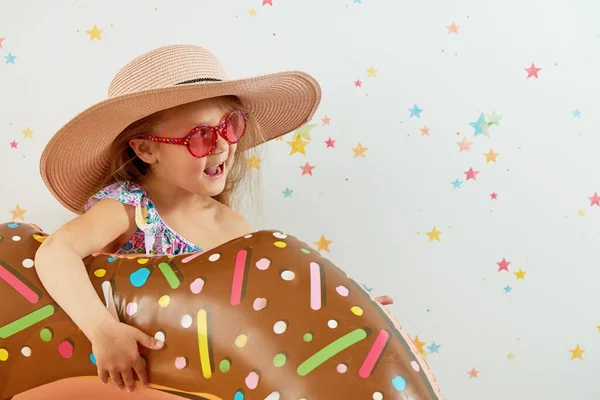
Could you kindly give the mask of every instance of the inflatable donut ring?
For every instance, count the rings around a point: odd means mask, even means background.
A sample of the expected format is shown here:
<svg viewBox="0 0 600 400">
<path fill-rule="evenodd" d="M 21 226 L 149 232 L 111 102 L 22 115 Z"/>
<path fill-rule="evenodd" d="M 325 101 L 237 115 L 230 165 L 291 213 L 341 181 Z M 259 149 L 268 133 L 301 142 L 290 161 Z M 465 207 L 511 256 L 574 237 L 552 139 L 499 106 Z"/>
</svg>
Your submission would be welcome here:
<svg viewBox="0 0 600 400">
<path fill-rule="evenodd" d="M 84 263 L 97 294 L 119 320 L 165 341 L 162 350 L 139 349 L 149 370 L 150 388 L 190 399 L 227 400 L 347 400 L 392 400 L 442 400 L 434 378 L 409 337 L 382 306 L 360 285 L 306 244 L 289 235 L 274 231 L 261 231 L 231 241 L 209 251 L 175 256 L 120 256 L 97 254 L 85 258 Z M 0 399 L 8 399 L 15 395 L 58 380 L 98 377 L 90 342 L 44 289 L 33 267 L 36 250 L 47 235 L 31 224 L 5 223 L 0 228 Z"/>
</svg>

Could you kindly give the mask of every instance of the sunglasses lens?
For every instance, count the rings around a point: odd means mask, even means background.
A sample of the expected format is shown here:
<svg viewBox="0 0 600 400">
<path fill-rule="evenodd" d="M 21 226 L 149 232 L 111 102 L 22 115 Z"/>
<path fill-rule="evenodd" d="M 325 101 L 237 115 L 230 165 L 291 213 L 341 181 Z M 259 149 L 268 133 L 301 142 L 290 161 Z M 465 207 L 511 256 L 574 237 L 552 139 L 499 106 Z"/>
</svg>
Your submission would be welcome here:
<svg viewBox="0 0 600 400">
<path fill-rule="evenodd" d="M 199 157 L 203 157 L 207 155 L 213 147 L 214 139 L 214 134 L 209 128 L 205 127 L 199 127 L 196 131 L 192 136 L 190 143 L 190 149 L 195 156 Z"/>
<path fill-rule="evenodd" d="M 226 136 L 230 142 L 235 143 L 239 141 L 245 133 L 246 127 L 246 122 L 244 117 L 242 113 L 238 112 L 233 112 L 230 116 L 225 127 Z"/>
</svg>

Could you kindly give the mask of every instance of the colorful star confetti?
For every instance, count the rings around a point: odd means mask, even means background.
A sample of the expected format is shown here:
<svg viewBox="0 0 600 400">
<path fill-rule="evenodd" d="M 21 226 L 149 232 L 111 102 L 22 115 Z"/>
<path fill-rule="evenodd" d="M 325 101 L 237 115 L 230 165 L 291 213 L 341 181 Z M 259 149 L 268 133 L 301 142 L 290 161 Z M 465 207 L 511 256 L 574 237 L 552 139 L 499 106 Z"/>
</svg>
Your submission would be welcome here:
<svg viewBox="0 0 600 400">
<path fill-rule="evenodd" d="M 581 111 L 579 109 L 577 109 L 573 111 L 572 110 L 573 118 L 580 118 L 581 116 Z"/>
<path fill-rule="evenodd" d="M 593 205 L 600 206 L 600 195 L 599 197 L 596 191 L 592 197 L 589 197 L 590 201 L 591 201 L 590 206 L 595 206 Z"/>
<path fill-rule="evenodd" d="M 432 230 L 430 232 L 426 232 L 426 233 L 429 238 L 429 242 L 432 242 L 433 240 L 440 241 L 440 236 L 442 233 L 442 232 L 437 230 L 435 226 L 434 226 Z"/>
<path fill-rule="evenodd" d="M 309 141 L 311 140 L 310 133 L 314 128 L 318 126 L 317 124 L 306 124 L 299 128 L 294 132 L 294 139 L 295 139 L 299 136 Z"/>
<path fill-rule="evenodd" d="M 419 340 L 419 336 L 417 334 L 413 340 L 413 341 L 419 353 L 423 354 L 424 352 L 423 347 L 425 346 L 426 342 L 423 342 Z"/>
<path fill-rule="evenodd" d="M 320 239 L 316 242 L 313 243 L 317 246 L 317 251 L 325 251 L 330 252 L 329 247 L 330 244 L 331 246 L 332 241 L 325 238 L 324 235 L 321 235 Z"/>
<path fill-rule="evenodd" d="M 496 160 L 497 156 L 501 153 L 495 153 L 490 147 L 490 151 L 488 153 L 484 153 L 484 155 L 486 158 L 486 164 L 490 162 L 492 162 L 496 163 Z"/>
<path fill-rule="evenodd" d="M 335 140 L 332 140 L 330 137 L 325 143 L 327 146 L 327 148 L 335 148 Z"/>
<path fill-rule="evenodd" d="M 448 31 L 448 35 L 453 34 L 459 35 L 458 34 L 458 29 L 460 28 L 454 21 L 450 24 L 452 25 L 447 26 Z"/>
<path fill-rule="evenodd" d="M 538 76 L 538 72 L 542 70 L 542 68 L 536 68 L 533 62 L 529 68 L 525 68 L 525 72 L 526 70 L 528 74 L 526 79 L 528 79 L 532 77 L 534 77 L 539 80 Z"/>
<path fill-rule="evenodd" d="M 469 142 L 465 136 L 461 142 L 457 142 L 455 143 L 459 145 L 459 150 L 460 152 L 465 151 L 470 151 L 470 147 L 472 143 L 473 142 Z"/>
<path fill-rule="evenodd" d="M 302 175 L 311 175 L 312 177 L 312 170 L 317 167 L 313 166 L 311 166 L 307 161 L 306 164 L 304 166 L 300 166 L 300 167 L 302 170 Z"/>
<path fill-rule="evenodd" d="M 512 291 L 512 287 L 508 285 L 503 288 L 503 289 L 505 293 L 510 293 Z"/>
<path fill-rule="evenodd" d="M 517 280 L 520 279 L 524 280 L 525 278 L 526 271 L 524 271 L 520 268 L 517 272 L 514 273 L 516 277 Z"/>
<path fill-rule="evenodd" d="M 282 192 L 284 196 L 284 198 L 292 197 L 293 190 L 292 190 L 288 188 L 287 188 L 283 191 Z"/>
<path fill-rule="evenodd" d="M 421 136 L 425 136 L 425 135 L 429 136 L 429 134 L 430 128 L 429 128 L 425 125 L 424 127 L 420 129 L 421 135 Z"/>
<path fill-rule="evenodd" d="M 479 371 L 474 368 L 472 370 L 467 372 L 469 376 L 469 379 L 476 378 L 478 378 L 478 374 L 481 372 Z"/>
<path fill-rule="evenodd" d="M 303 141 L 301 136 L 297 136 L 294 140 L 286 142 L 292 147 L 289 154 L 290 156 L 296 153 L 300 153 L 301 154 L 306 155 L 306 153 L 305 149 L 306 145 L 311 143 L 307 141 Z"/>
<path fill-rule="evenodd" d="M 254 8 L 253 8 L 249 10 L 249 16 L 256 16 L 257 14 L 257 10 Z"/>
<path fill-rule="evenodd" d="M 6 64 L 15 64 L 14 60 L 17 58 L 17 57 L 13 55 L 9 52 L 7 56 L 4 56 L 5 60 L 6 60 Z"/>
<path fill-rule="evenodd" d="M 98 40 L 102 40 L 101 33 L 104 31 L 99 29 L 98 29 L 96 25 L 95 24 L 91 30 L 86 30 L 86 34 L 87 32 L 91 40 L 95 40 L 94 39 Z"/>
<path fill-rule="evenodd" d="M 469 179 L 476 180 L 477 174 L 481 171 L 476 171 L 471 168 L 467 171 L 463 173 L 466 175 L 466 180 L 471 180 Z"/>
<path fill-rule="evenodd" d="M 376 78 L 376 77 L 378 70 L 371 66 L 371 67 L 366 70 L 366 71 L 368 75 L 367 77 L 372 77 Z"/>
<path fill-rule="evenodd" d="M 365 154 L 368 149 L 368 148 L 363 147 L 360 142 L 359 142 L 356 147 L 352 149 L 354 153 L 354 158 L 360 157 L 365 158 L 366 158 L 366 154 Z"/>
<path fill-rule="evenodd" d="M 497 200 L 498 194 L 495 192 L 494 192 L 490 194 L 490 198 L 493 200 Z"/>
<path fill-rule="evenodd" d="M 260 164 L 262 160 L 255 154 L 253 154 L 251 158 L 247 160 L 248 165 L 248 169 L 254 169 L 252 168 L 259 170 L 260 168 Z"/>
<path fill-rule="evenodd" d="M 32 138 L 33 132 L 28 126 L 26 129 L 21 132 L 24 134 L 24 138 Z"/>
<path fill-rule="evenodd" d="M 440 349 L 441 345 L 439 345 L 434 342 L 433 341 L 431 345 L 427 347 L 430 351 L 431 354 L 438 353 L 439 355 L 439 347 Z"/>
<path fill-rule="evenodd" d="M 499 124 L 499 122 L 502 117 L 499 115 L 494 111 L 493 110 L 492 114 L 485 115 L 488 121 L 488 126 L 494 125 L 498 126 Z"/>
<path fill-rule="evenodd" d="M 21 209 L 19 205 L 17 203 L 16 208 L 10 211 L 12 215 L 12 220 L 14 221 L 19 219 L 23 220 L 24 218 L 24 214 L 28 211 L 25 209 Z"/>
<path fill-rule="evenodd" d="M 512 263 L 508 261 L 503 257 L 502 261 L 496 263 L 499 267 L 498 272 L 503 271 L 509 271 L 508 266 Z"/>
<path fill-rule="evenodd" d="M 423 110 L 418 107 L 417 104 L 414 104 L 414 106 L 407 110 L 411 113 L 410 114 L 409 118 L 411 118 L 414 116 L 415 116 L 420 119 L 420 114 Z"/>
<path fill-rule="evenodd" d="M 577 346 L 573 349 L 568 351 L 572 352 L 571 353 L 571 360 L 578 359 L 583 360 L 583 353 L 586 351 L 583 349 L 581 349 L 579 344 L 577 344 Z"/>
<path fill-rule="evenodd" d="M 320 120 L 322 121 L 322 125 L 330 125 L 331 118 L 330 118 L 326 115 Z"/>
<path fill-rule="evenodd" d="M 463 181 L 460 181 L 458 178 L 454 181 L 450 183 L 452 184 L 454 189 L 460 189 L 462 184 L 463 184 Z"/>
<path fill-rule="evenodd" d="M 11 148 L 17 148 L 18 144 L 19 143 L 13 140 L 14 141 L 10 142 Z"/>
<path fill-rule="evenodd" d="M 513 353 L 509 353 L 507 356 L 507 359 L 510 360 L 514 360 L 514 355 Z"/>
<path fill-rule="evenodd" d="M 273 6 L 272 1 L 273 0 L 263 0 L 262 2 L 262 6 L 268 5 Z"/>
<path fill-rule="evenodd" d="M 361 81 L 358 79 L 355 81 L 354 82 L 355 87 L 362 87 L 362 81 Z"/>
<path fill-rule="evenodd" d="M 474 128 L 474 136 L 476 137 L 480 135 L 484 135 L 489 136 L 489 132 L 488 128 L 489 126 L 485 118 L 483 113 L 480 113 L 480 115 L 477 120 L 473 122 L 469 122 L 469 125 Z"/>
</svg>

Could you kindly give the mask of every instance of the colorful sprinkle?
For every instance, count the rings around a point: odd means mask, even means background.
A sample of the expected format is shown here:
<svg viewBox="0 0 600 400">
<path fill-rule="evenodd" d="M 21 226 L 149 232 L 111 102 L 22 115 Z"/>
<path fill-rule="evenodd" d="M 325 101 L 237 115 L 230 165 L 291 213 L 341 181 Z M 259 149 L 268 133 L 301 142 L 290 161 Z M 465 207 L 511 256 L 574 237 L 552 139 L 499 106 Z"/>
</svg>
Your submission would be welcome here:
<svg viewBox="0 0 600 400">
<path fill-rule="evenodd" d="M 338 373 L 342 374 L 347 372 L 347 365 L 343 363 L 341 363 L 337 365 L 336 370 Z"/>
<path fill-rule="evenodd" d="M 200 359 L 202 371 L 204 378 L 209 379 L 212 375 L 210 360 L 210 354 L 208 332 L 208 323 L 207 314 L 206 310 L 203 309 L 197 312 L 197 330 L 199 351 L 200 355 Z"/>
<path fill-rule="evenodd" d="M 0 361 L 7 361 L 9 356 L 8 350 L 7 350 L 4 348 L 0 348 Z"/>
<path fill-rule="evenodd" d="M 20 241 L 22 238 L 19 236 L 13 236 L 12 239 L 14 241 Z"/>
<path fill-rule="evenodd" d="M 267 299 L 265 298 L 256 298 L 253 303 L 253 309 L 257 311 L 259 311 L 267 307 L 268 303 Z"/>
<path fill-rule="evenodd" d="M 94 354 L 92 353 L 90 353 L 89 357 L 90 361 L 93 365 L 97 365 L 96 359 Z"/>
<path fill-rule="evenodd" d="M 359 342 L 367 337 L 366 331 L 362 329 L 357 329 L 343 336 L 321 349 L 302 363 L 297 369 L 297 373 L 301 376 L 305 376 L 316 368 L 342 351 Z"/>
<path fill-rule="evenodd" d="M 219 260 L 221 256 L 221 254 L 219 253 L 214 253 L 209 256 L 208 259 L 211 262 L 215 262 Z"/>
<path fill-rule="evenodd" d="M 205 282 L 204 281 L 202 278 L 196 278 L 190 285 L 190 289 L 193 294 L 199 294 L 202 290 Z"/>
<path fill-rule="evenodd" d="M 271 262 L 269 259 L 265 258 L 262 258 L 256 262 L 256 267 L 260 270 L 265 270 L 269 268 Z"/>
<path fill-rule="evenodd" d="M 24 259 L 22 262 L 22 266 L 25 268 L 30 268 L 34 266 L 34 260 L 27 258 L 29 259 Z"/>
<path fill-rule="evenodd" d="M 242 348 L 246 346 L 248 338 L 247 335 L 243 334 L 240 334 L 235 340 L 235 344 L 238 348 Z"/>
<path fill-rule="evenodd" d="M 294 272 L 287 270 L 283 270 L 280 275 L 283 280 L 290 281 L 294 279 L 295 277 L 295 276 Z"/>
<path fill-rule="evenodd" d="M 378 335 L 376 339 L 364 360 L 362 365 L 359 370 L 359 376 L 362 378 L 368 378 L 370 375 L 381 356 L 390 337 L 389 333 L 385 330 L 381 330 Z"/>
<path fill-rule="evenodd" d="M 236 306 L 240 304 L 245 290 L 246 277 L 247 263 L 248 259 L 247 258 L 248 254 L 247 250 L 241 250 L 237 252 L 236 257 L 234 264 L 234 271 L 232 281 L 232 285 L 230 303 L 232 306 Z"/>
<path fill-rule="evenodd" d="M 41 243 L 44 242 L 47 236 L 42 235 L 38 234 L 34 234 L 32 235 L 35 240 Z"/>
<path fill-rule="evenodd" d="M 272 392 L 272 393 L 268 395 L 265 399 L 266 400 L 280 400 L 280 394 L 277 392 Z"/>
<path fill-rule="evenodd" d="M 234 395 L 234 400 L 244 400 L 245 396 L 244 397 L 244 392 L 242 390 L 238 390 Z"/>
<path fill-rule="evenodd" d="M 228 358 L 226 358 L 220 361 L 219 368 L 221 372 L 226 373 L 231 369 L 231 360 Z"/>
<path fill-rule="evenodd" d="M 172 289 L 176 289 L 180 286 L 180 281 L 173 270 L 169 264 L 162 262 L 164 263 L 160 263 L 158 267 L 169 284 L 169 285 Z"/>
<path fill-rule="evenodd" d="M 314 262 L 310 262 L 310 303 L 311 309 L 315 310 L 319 310 L 321 308 L 322 300 L 322 293 L 321 270 L 321 266 Z"/>
<path fill-rule="evenodd" d="M 193 320 L 191 315 L 187 314 L 181 318 L 181 326 L 184 328 L 189 328 L 192 324 Z"/>
<path fill-rule="evenodd" d="M 253 371 L 249 373 L 249 375 L 245 378 L 245 382 L 247 386 L 250 390 L 255 390 L 258 385 L 260 378 L 258 374 L 254 371 Z"/>
<path fill-rule="evenodd" d="M 329 328 L 333 329 L 337 328 L 338 324 L 338 322 L 336 320 L 332 319 L 328 321 L 328 324 L 327 322 Z"/>
<path fill-rule="evenodd" d="M 182 263 L 187 263 L 204 253 L 203 251 L 197 251 L 186 257 L 181 260 Z"/>
<path fill-rule="evenodd" d="M 148 264 L 149 259 L 147 258 L 138 258 L 137 261 L 138 264 L 145 265 L 147 262 Z"/>
<path fill-rule="evenodd" d="M 26 357 L 30 357 L 32 353 L 31 347 L 25 346 L 21 349 L 21 354 Z"/>
<path fill-rule="evenodd" d="M 396 377 L 392 379 L 392 384 L 395 389 L 399 391 L 403 391 L 405 390 L 407 385 L 407 381 L 401 376 L 396 376 Z"/>
<path fill-rule="evenodd" d="M 159 305 L 164 308 L 168 306 L 170 303 L 170 296 L 166 295 L 164 295 L 160 297 L 158 301 Z"/>
<path fill-rule="evenodd" d="M 373 399 L 374 400 L 383 400 L 383 394 L 380 392 L 375 392 L 372 397 Z"/>
<path fill-rule="evenodd" d="M 164 331 L 160 330 L 155 333 L 154 338 L 162 342 L 165 342 L 166 339 Z"/>
<path fill-rule="evenodd" d="M 95 276 L 100 278 L 105 276 L 106 272 L 107 272 L 106 269 L 97 269 L 94 273 Z"/>
<path fill-rule="evenodd" d="M 280 353 L 276 355 L 273 360 L 273 365 L 278 368 L 284 366 L 287 360 L 287 356 L 286 353 Z"/>
<path fill-rule="evenodd" d="M 283 233 L 279 232 L 275 232 L 274 231 L 273 236 L 279 239 L 283 239 L 287 238 L 287 235 Z"/>
<path fill-rule="evenodd" d="M 119 259 L 117 258 L 119 257 L 108 257 L 108 259 L 107 259 L 109 263 L 111 263 Z"/>
<path fill-rule="evenodd" d="M 53 333 L 51 329 L 49 328 L 43 328 L 40 332 L 40 337 L 42 341 L 47 342 L 51 341 L 53 337 Z"/>
<path fill-rule="evenodd" d="M 419 372 L 420 370 L 420 365 L 416 362 L 418 361 L 413 360 L 412 362 L 411 360 L 411 367 L 412 367 L 414 371 Z"/>
<path fill-rule="evenodd" d="M 363 309 L 361 307 L 357 306 L 352 306 L 351 309 L 352 313 L 358 316 L 362 316 L 363 314 Z"/>
<path fill-rule="evenodd" d="M 127 304 L 126 309 L 126 314 L 130 316 L 134 315 L 138 310 L 138 304 L 133 302 L 131 302 Z"/>
<path fill-rule="evenodd" d="M 47 305 L 26 315 L 4 326 L 0 327 L 0 339 L 5 339 L 25 329 L 30 327 L 51 316 L 54 314 L 55 310 L 53 305 Z"/>
<path fill-rule="evenodd" d="M 26 278 L 20 276 L 16 271 L 13 272 L 3 265 L 0 264 L 0 279 L 4 281 L 28 301 L 33 304 L 37 303 L 39 300 L 39 295 L 29 287 L 31 286 L 26 283 Z"/>
<path fill-rule="evenodd" d="M 134 272 L 130 274 L 130 283 L 135 287 L 142 287 L 146 282 L 150 274 L 150 270 L 149 269 L 144 267 L 145 268 L 141 268 Z"/>
<path fill-rule="evenodd" d="M 175 362 L 175 368 L 179 370 L 186 368 L 188 363 L 186 358 L 184 357 L 176 357 Z"/>
<path fill-rule="evenodd" d="M 281 241 L 276 241 L 278 242 L 274 242 L 274 245 L 279 248 L 284 248 L 288 245 L 286 243 Z"/>
<path fill-rule="evenodd" d="M 284 321 L 278 321 L 274 324 L 273 329 L 276 334 L 281 334 L 285 332 L 287 328 L 287 323 Z"/>
<path fill-rule="evenodd" d="M 72 357 L 74 348 L 72 342 L 69 340 L 65 340 L 58 344 L 58 351 L 61 357 L 62 357 L 66 359 L 70 359 Z"/>
<path fill-rule="evenodd" d="M 308 249 L 302 248 L 301 251 L 305 254 L 310 254 L 310 251 Z"/>
<path fill-rule="evenodd" d="M 349 294 L 349 289 L 344 286 L 339 286 L 337 287 L 336 288 L 336 292 L 340 295 L 344 297 L 347 297 Z"/>
<path fill-rule="evenodd" d="M 304 334 L 303 339 L 307 343 L 312 341 L 314 336 L 313 333 L 309 332 Z"/>
<path fill-rule="evenodd" d="M 19 224 L 17 223 L 10 223 L 9 222 L 8 227 L 12 229 L 19 227 Z"/>
</svg>

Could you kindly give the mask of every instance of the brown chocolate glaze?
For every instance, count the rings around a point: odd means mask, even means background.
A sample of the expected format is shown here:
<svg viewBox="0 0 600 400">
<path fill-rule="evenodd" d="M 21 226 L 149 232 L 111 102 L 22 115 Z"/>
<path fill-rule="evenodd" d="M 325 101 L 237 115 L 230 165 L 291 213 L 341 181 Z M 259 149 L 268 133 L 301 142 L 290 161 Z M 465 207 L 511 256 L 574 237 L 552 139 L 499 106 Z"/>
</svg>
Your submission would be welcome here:
<svg viewBox="0 0 600 400">
<path fill-rule="evenodd" d="M 158 351 L 139 349 L 147 364 L 152 388 L 192 399 L 275 400 L 366 399 L 442 400 L 434 378 L 409 337 L 364 288 L 306 244 L 291 236 L 274 231 L 261 231 L 231 241 L 207 252 L 172 256 L 114 256 L 103 254 L 86 257 L 84 262 L 97 294 L 109 308 L 114 307 L 120 320 L 156 337 L 165 337 L 165 347 Z M 32 266 L 36 250 L 47 235 L 34 225 L 7 223 L 0 226 L 0 399 L 6 399 L 35 387 L 62 379 L 95 376 L 97 372 L 90 342 L 44 289 Z"/>
</svg>

